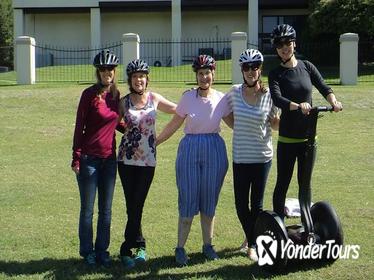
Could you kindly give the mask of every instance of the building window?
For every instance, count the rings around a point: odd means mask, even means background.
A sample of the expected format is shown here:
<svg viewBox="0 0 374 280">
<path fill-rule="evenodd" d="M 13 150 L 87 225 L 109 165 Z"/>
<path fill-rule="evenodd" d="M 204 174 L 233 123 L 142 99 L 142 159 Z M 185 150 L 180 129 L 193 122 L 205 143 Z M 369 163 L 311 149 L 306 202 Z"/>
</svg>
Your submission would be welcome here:
<svg viewBox="0 0 374 280">
<path fill-rule="evenodd" d="M 292 25 L 295 29 L 298 36 L 302 33 L 303 29 L 306 19 L 307 15 L 298 15 L 294 16 L 263 16 L 262 19 L 262 28 L 261 26 L 262 33 L 259 34 L 260 40 L 260 49 L 265 53 L 272 53 L 272 49 L 270 41 L 270 35 L 274 27 L 280 24 L 287 24 Z"/>
</svg>

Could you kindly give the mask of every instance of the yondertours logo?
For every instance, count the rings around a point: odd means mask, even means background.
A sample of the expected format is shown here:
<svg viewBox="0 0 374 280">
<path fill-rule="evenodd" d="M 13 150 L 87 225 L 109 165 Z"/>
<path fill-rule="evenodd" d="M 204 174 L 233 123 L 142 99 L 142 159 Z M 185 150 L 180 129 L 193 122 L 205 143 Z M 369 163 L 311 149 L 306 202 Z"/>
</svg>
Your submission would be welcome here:
<svg viewBox="0 0 374 280">
<path fill-rule="evenodd" d="M 278 250 L 280 250 L 280 258 L 295 259 L 303 260 L 310 259 L 320 259 L 324 258 L 343 259 L 358 259 L 360 247 L 359 245 L 340 245 L 335 243 L 335 240 L 328 240 L 323 244 L 315 244 L 313 239 L 308 240 L 308 244 L 305 245 L 293 243 L 289 238 L 286 242 L 285 240 L 277 241 L 273 232 L 267 231 L 265 234 L 258 236 L 256 240 L 258 256 L 259 257 L 258 264 L 259 266 L 268 265 L 273 265 L 276 259 L 279 255 Z"/>
<path fill-rule="evenodd" d="M 270 231 L 267 231 L 265 235 L 261 235 L 257 237 L 256 241 L 258 253 L 258 258 L 259 256 L 258 262 L 259 266 L 265 265 L 265 264 L 269 265 L 273 265 L 276 257 L 277 256 L 278 242 L 275 238 L 274 234 Z"/>
</svg>

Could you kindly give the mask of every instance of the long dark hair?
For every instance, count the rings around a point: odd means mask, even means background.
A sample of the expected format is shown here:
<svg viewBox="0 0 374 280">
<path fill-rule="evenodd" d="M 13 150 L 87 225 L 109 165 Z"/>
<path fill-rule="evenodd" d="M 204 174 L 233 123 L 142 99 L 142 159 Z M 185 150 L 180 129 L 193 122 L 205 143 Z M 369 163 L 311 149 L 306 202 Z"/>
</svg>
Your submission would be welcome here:
<svg viewBox="0 0 374 280">
<path fill-rule="evenodd" d="M 102 93 L 108 89 L 109 89 L 109 91 L 112 95 L 113 100 L 116 100 L 114 99 L 118 98 L 119 92 L 116 82 L 116 76 L 115 74 L 112 83 L 108 86 L 104 86 L 101 82 L 100 72 L 98 68 L 96 68 L 96 73 L 95 71 L 97 82 L 95 85 L 95 86 L 97 90 L 96 95 L 101 97 Z"/>
</svg>

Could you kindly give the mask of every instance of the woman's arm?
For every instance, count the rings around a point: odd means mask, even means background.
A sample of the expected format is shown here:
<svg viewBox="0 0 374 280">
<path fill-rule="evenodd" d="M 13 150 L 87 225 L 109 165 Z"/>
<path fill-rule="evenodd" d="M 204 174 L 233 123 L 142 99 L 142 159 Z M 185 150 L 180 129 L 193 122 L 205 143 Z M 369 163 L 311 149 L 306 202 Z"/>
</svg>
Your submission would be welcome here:
<svg viewBox="0 0 374 280">
<path fill-rule="evenodd" d="M 157 109 L 165 113 L 171 114 L 175 114 L 177 105 L 174 103 L 168 100 L 159 94 L 155 93 L 153 93 L 158 104 Z"/>
<path fill-rule="evenodd" d="M 333 108 L 334 110 L 334 112 L 338 112 L 342 110 L 342 103 L 338 101 L 337 100 L 334 94 L 332 93 L 331 93 L 327 95 L 326 99 Z"/>
<path fill-rule="evenodd" d="M 232 111 L 230 114 L 225 117 L 222 118 L 228 127 L 229 126 L 232 130 L 234 126 L 234 117 Z"/>
<path fill-rule="evenodd" d="M 87 115 L 89 108 L 90 100 L 86 91 L 84 91 L 81 96 L 77 110 L 76 116 L 76 120 L 73 139 L 72 156 L 71 169 L 77 174 L 79 174 L 80 164 L 80 159 L 82 147 L 83 137 L 84 131 L 86 124 L 87 120 Z"/>
<path fill-rule="evenodd" d="M 119 102 L 118 109 L 119 115 L 118 119 L 118 123 L 116 127 L 116 130 L 122 133 L 124 133 L 127 125 L 124 121 L 123 119 L 125 107 L 125 99 L 123 98 L 121 98 Z"/>
<path fill-rule="evenodd" d="M 280 119 L 279 115 L 274 115 L 276 116 L 270 117 L 270 125 L 273 130 L 279 130 L 279 125 Z"/>
<path fill-rule="evenodd" d="M 159 135 L 157 136 L 156 141 L 156 145 L 158 145 L 170 138 L 181 126 L 183 124 L 185 117 L 182 117 L 177 114 L 175 114 L 172 119 L 165 127 Z"/>
</svg>

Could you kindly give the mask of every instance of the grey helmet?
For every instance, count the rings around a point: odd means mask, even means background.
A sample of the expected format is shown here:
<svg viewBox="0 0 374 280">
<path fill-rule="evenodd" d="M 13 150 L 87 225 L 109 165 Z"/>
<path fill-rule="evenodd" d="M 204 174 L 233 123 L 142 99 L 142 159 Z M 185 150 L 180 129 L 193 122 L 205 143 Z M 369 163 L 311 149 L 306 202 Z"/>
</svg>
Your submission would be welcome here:
<svg viewBox="0 0 374 280">
<path fill-rule="evenodd" d="M 127 76 L 130 77 L 133 73 L 138 72 L 142 72 L 148 74 L 149 74 L 150 70 L 148 65 L 144 60 L 140 59 L 135 59 L 128 64 L 126 70 Z"/>
<path fill-rule="evenodd" d="M 263 56 L 260 51 L 259 51 L 255 49 L 248 49 L 244 51 L 243 51 L 240 56 L 239 59 L 239 64 L 241 67 L 244 63 L 253 64 L 255 63 L 262 64 L 264 60 Z"/>
<path fill-rule="evenodd" d="M 106 49 L 101 51 L 94 57 L 93 64 L 96 68 L 105 67 L 111 66 L 114 67 L 118 66 L 119 62 L 119 60 L 117 56 L 112 52 L 110 50 Z"/>
<path fill-rule="evenodd" d="M 295 41 L 296 39 L 296 32 L 294 28 L 290 25 L 286 24 L 281 24 L 283 25 L 279 25 L 274 28 L 271 34 L 271 42 L 273 45 L 279 42 L 280 40 L 284 39 L 288 39 L 292 41 Z"/>
</svg>

